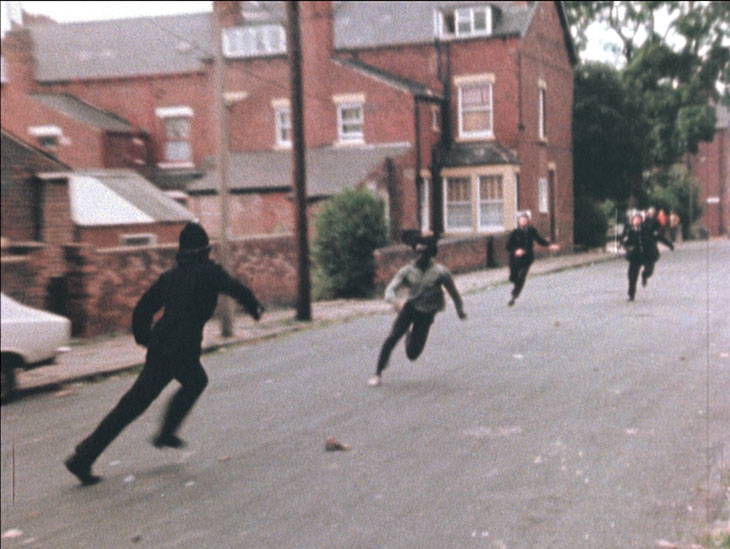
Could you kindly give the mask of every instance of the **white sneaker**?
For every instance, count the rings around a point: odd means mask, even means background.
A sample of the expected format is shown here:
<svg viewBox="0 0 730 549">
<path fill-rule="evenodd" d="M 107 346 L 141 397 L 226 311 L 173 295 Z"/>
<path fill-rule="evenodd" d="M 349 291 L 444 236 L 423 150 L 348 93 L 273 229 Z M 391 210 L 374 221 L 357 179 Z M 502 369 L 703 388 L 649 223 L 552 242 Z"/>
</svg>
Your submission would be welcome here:
<svg viewBox="0 0 730 549">
<path fill-rule="evenodd" d="M 380 375 L 376 375 L 372 377 L 368 380 L 368 382 L 369 386 L 374 387 L 380 386 L 382 383 L 381 377 Z"/>
</svg>

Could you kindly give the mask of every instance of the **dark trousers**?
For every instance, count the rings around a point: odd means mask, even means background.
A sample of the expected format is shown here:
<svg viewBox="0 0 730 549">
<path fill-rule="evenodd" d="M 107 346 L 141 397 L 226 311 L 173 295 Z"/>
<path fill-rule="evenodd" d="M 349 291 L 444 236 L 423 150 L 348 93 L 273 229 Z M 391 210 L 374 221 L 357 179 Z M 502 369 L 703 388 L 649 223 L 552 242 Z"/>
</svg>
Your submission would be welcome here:
<svg viewBox="0 0 730 549">
<path fill-rule="evenodd" d="M 159 395 L 169 382 L 175 379 L 182 385 L 169 402 L 162 424 L 159 435 L 164 437 L 174 434 L 208 383 L 208 378 L 197 357 L 191 360 L 188 354 L 187 360 L 181 360 L 180 356 L 149 352 L 144 368 L 135 382 L 109 414 L 103 419 L 94 432 L 76 447 L 76 456 L 82 462 L 90 466 L 114 439 L 133 421 L 142 414 Z"/>
<path fill-rule="evenodd" d="M 519 296 L 524 286 L 532 261 L 528 261 L 519 259 L 516 259 L 510 262 L 510 275 L 509 280 L 513 283 L 512 296 L 515 300 Z"/>
<path fill-rule="evenodd" d="M 643 265 L 642 278 L 645 282 L 652 276 L 654 268 L 655 261 L 641 260 L 639 261 L 630 261 L 628 270 L 629 288 L 628 295 L 632 298 L 635 296 L 638 277 Z"/>
<path fill-rule="evenodd" d="M 406 303 L 394 322 L 389 335 L 383 344 L 378 361 L 376 374 L 380 375 L 387 366 L 391 354 L 400 339 L 407 333 L 406 340 L 406 355 L 412 361 L 419 357 L 426 343 L 429 331 L 436 313 L 424 313 L 417 310 L 410 303 Z"/>
</svg>

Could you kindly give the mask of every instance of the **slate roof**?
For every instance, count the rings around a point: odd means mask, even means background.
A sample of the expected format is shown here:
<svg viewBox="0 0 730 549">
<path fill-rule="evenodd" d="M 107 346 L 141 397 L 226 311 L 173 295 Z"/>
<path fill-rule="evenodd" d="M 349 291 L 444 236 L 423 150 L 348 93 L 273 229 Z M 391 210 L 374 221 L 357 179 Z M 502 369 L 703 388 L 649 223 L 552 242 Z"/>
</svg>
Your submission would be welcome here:
<svg viewBox="0 0 730 549">
<path fill-rule="evenodd" d="M 77 170 L 70 174 L 69 183 L 72 219 L 77 225 L 88 226 L 193 221 L 196 217 L 183 206 L 165 194 L 136 172 L 129 170 Z"/>
<path fill-rule="evenodd" d="M 351 59 L 333 58 L 333 61 L 343 66 L 360 72 L 372 78 L 380 80 L 391 86 L 402 89 L 417 97 L 422 97 L 444 99 L 441 94 L 432 90 L 427 86 L 388 72 L 355 59 Z"/>
<path fill-rule="evenodd" d="M 388 158 L 395 158 L 407 153 L 413 148 L 409 143 L 398 144 L 308 148 L 305 156 L 307 193 L 310 198 L 331 196 L 344 189 L 354 187 Z M 228 170 L 228 181 L 229 189 L 234 191 L 291 190 L 291 172 L 292 152 L 288 150 L 235 153 L 231 153 Z M 187 191 L 191 194 L 210 192 L 218 190 L 215 173 L 209 173 L 202 179 L 188 186 Z"/>
<path fill-rule="evenodd" d="M 203 70 L 203 60 L 212 59 L 216 46 L 213 32 L 212 11 L 196 14 L 150 17 L 71 23 L 40 23 L 29 26 L 34 45 L 36 77 L 39 82 L 49 82 L 187 73 Z M 378 1 L 334 2 L 334 47 L 338 50 L 413 44 L 433 44 L 435 36 L 435 12 L 441 8 L 463 6 L 492 5 L 499 11 L 493 22 L 493 37 L 524 36 L 535 10 L 535 5 L 524 4 L 518 5 L 508 1 L 476 2 L 452 1 Z M 255 8 L 248 7 L 244 15 L 250 23 L 283 22 L 283 2 L 257 2 Z M 571 61 L 577 60 L 562 2 L 556 2 Z"/>
<path fill-rule="evenodd" d="M 501 37 L 512 35 L 524 35 L 534 8 L 505 1 L 483 2 L 445 1 L 416 1 L 354 2 L 340 2 L 336 9 L 334 25 L 334 44 L 336 49 L 353 49 L 401 44 L 433 43 L 435 36 L 435 15 L 438 10 L 450 7 L 484 5 L 491 5 L 499 9 L 499 16 L 494 18 L 492 36 Z"/>
<path fill-rule="evenodd" d="M 65 94 L 35 94 L 30 97 L 51 109 L 96 128 L 107 131 L 116 132 L 131 132 L 134 128 L 129 122 L 118 116 L 108 112 L 97 108 L 71 95 Z"/>
<path fill-rule="evenodd" d="M 65 81 L 79 79 L 98 79 L 131 76 L 173 74 L 199 71 L 203 69 L 202 59 L 211 58 L 214 48 L 211 13 L 56 24 L 52 23 L 38 24 L 29 27 L 33 39 L 36 65 L 36 78 L 41 82 Z"/>
<path fill-rule="evenodd" d="M 1 152 L 0 171 L 0 194 L 2 201 L 10 200 L 13 196 L 22 186 L 19 181 L 25 168 L 33 173 L 44 171 L 71 171 L 69 167 L 39 149 L 28 144 L 2 129 L 0 148 Z"/>
<path fill-rule="evenodd" d="M 442 166 L 447 167 L 477 166 L 490 165 L 501 165 L 505 164 L 514 165 L 520 164 L 518 157 L 507 148 L 496 142 L 481 142 L 477 143 L 453 143 L 446 154 Z"/>
</svg>

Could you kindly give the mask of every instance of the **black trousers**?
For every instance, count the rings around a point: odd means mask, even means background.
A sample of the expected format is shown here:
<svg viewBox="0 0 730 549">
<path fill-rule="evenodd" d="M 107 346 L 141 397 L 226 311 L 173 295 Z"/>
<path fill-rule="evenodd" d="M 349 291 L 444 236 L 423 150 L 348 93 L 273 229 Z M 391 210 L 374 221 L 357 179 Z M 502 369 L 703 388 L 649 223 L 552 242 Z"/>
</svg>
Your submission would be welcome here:
<svg viewBox="0 0 730 549">
<path fill-rule="evenodd" d="M 377 376 L 387 367 L 391 353 L 400 339 L 407 333 L 406 340 L 406 355 L 412 361 L 419 357 L 423 350 L 436 313 L 424 313 L 417 310 L 410 303 L 406 303 L 394 322 L 389 335 L 382 346 L 377 365 Z"/>
<path fill-rule="evenodd" d="M 513 283 L 512 296 L 515 300 L 519 296 L 524 286 L 532 261 L 530 261 L 519 259 L 515 259 L 510 262 L 510 275 L 509 280 Z"/>
<path fill-rule="evenodd" d="M 182 385 L 170 400 L 158 435 L 167 436 L 174 434 L 208 383 L 208 378 L 196 355 L 191 361 L 190 354 L 186 359 L 179 353 L 168 354 L 150 351 L 143 369 L 136 381 L 114 408 L 101 422 L 92 434 L 82 441 L 76 448 L 76 456 L 82 462 L 90 466 L 114 439 L 133 421 L 142 414 L 159 395 L 169 382 L 175 379 Z"/>
<path fill-rule="evenodd" d="M 628 274 L 629 284 L 628 296 L 632 298 L 636 295 L 636 287 L 639 274 L 643 265 L 642 277 L 645 282 L 647 280 L 652 276 L 654 268 L 655 262 L 650 260 L 633 260 L 629 262 Z"/>
</svg>

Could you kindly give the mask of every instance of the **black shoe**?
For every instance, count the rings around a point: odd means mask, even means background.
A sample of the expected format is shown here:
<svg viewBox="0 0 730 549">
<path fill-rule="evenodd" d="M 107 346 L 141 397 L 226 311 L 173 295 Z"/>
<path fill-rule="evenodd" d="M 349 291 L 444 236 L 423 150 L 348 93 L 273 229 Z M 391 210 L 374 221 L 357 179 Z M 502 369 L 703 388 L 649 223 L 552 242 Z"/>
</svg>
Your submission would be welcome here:
<svg viewBox="0 0 730 549">
<path fill-rule="evenodd" d="M 513 306 L 515 302 L 515 299 L 513 298 L 508 302 L 508 306 Z"/>
<path fill-rule="evenodd" d="M 647 277 L 646 277 L 642 275 L 642 286 L 644 286 L 644 288 L 647 284 Z"/>
<path fill-rule="evenodd" d="M 629 295 L 628 300 L 630 302 L 634 301 L 634 295 Z"/>
<path fill-rule="evenodd" d="M 177 449 L 186 447 L 187 443 L 180 438 L 174 435 L 160 435 L 155 437 L 152 442 L 155 447 L 158 448 L 168 447 Z"/>
<path fill-rule="evenodd" d="M 73 454 L 64 461 L 64 464 L 68 470 L 70 472 L 78 478 L 82 485 L 87 486 L 95 484 L 101 481 L 102 477 L 92 474 L 90 466 L 82 464 L 79 460 L 76 454 Z"/>
</svg>

